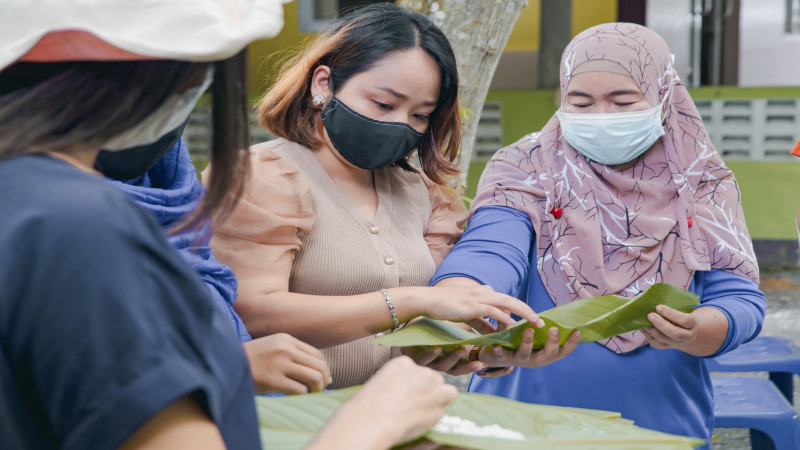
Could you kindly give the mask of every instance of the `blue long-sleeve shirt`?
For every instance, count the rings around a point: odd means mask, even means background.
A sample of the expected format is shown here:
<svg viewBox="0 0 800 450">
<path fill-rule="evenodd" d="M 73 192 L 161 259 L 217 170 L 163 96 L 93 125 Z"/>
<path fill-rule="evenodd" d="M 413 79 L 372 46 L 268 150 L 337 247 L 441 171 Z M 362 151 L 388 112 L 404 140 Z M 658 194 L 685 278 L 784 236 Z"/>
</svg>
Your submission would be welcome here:
<svg viewBox="0 0 800 450">
<path fill-rule="evenodd" d="M 617 411 L 640 426 L 665 432 L 710 440 L 713 429 L 713 397 L 710 379 L 703 359 L 675 350 L 659 350 L 646 346 L 627 353 L 617 354 L 596 343 L 587 343 L 578 346 L 572 354 L 551 365 L 535 369 L 517 368 L 509 375 L 497 378 L 472 377 L 469 392 L 492 394 L 527 402 Z M 488 206 L 479 209 L 470 221 L 468 229 L 434 275 L 432 284 L 449 277 L 469 277 L 498 291 L 515 296 L 526 302 L 536 311 L 542 311 L 555 306 L 536 269 L 536 249 L 535 234 L 527 215 L 511 208 Z M 696 272 L 689 289 L 700 296 L 702 306 L 716 307 L 727 316 L 729 324 L 727 337 L 717 354 L 725 353 L 752 339 L 760 332 L 765 306 L 764 295 L 753 280 L 721 270 Z"/>
</svg>

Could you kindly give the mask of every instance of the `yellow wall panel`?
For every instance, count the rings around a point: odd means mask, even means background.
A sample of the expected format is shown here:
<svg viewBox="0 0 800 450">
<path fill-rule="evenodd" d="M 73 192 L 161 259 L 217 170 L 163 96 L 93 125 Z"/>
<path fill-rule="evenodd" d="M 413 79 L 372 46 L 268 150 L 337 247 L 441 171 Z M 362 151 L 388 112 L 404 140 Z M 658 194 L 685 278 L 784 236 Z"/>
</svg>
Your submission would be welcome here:
<svg viewBox="0 0 800 450">
<path fill-rule="evenodd" d="M 262 93 L 267 83 L 274 75 L 282 53 L 297 48 L 313 36 L 313 34 L 299 32 L 297 5 L 295 1 L 284 5 L 285 25 L 279 34 L 273 39 L 257 41 L 250 45 L 249 89 L 251 93 Z M 536 51 L 540 49 L 541 0 L 529 0 L 528 6 L 524 7 L 506 46 L 506 51 Z M 617 21 L 617 0 L 572 0 L 572 17 L 571 30 L 572 36 L 594 24 Z M 561 0 L 566 3 L 571 0 Z"/>
<path fill-rule="evenodd" d="M 540 15 L 541 7 L 540 0 L 529 0 L 527 6 L 522 9 L 520 16 L 513 30 L 505 49 L 507 51 L 538 51 L 540 46 Z"/>
<path fill-rule="evenodd" d="M 271 39 L 255 41 L 248 47 L 249 59 L 248 85 L 250 93 L 260 93 L 265 90 L 267 79 L 271 79 L 276 72 L 280 61 L 280 54 L 290 50 L 296 49 L 315 35 L 308 33 L 299 32 L 297 2 L 292 2 L 284 5 L 284 27 L 277 36 Z"/>
<path fill-rule="evenodd" d="M 313 34 L 300 32 L 298 22 L 298 9 L 296 1 L 284 5 L 284 27 L 276 37 L 268 40 L 256 41 L 249 46 L 249 93 L 260 93 L 264 91 L 267 81 L 274 77 L 282 53 L 300 47 L 302 43 L 313 37 Z M 506 46 L 506 50 L 517 51 L 538 51 L 540 44 L 540 13 L 541 5 L 540 0 L 529 0 L 528 5 L 524 7 Z"/>
<path fill-rule="evenodd" d="M 571 32 L 573 36 L 590 27 L 598 24 L 618 21 L 617 20 L 618 13 L 617 8 L 617 0 L 572 0 L 572 15 Z"/>
</svg>

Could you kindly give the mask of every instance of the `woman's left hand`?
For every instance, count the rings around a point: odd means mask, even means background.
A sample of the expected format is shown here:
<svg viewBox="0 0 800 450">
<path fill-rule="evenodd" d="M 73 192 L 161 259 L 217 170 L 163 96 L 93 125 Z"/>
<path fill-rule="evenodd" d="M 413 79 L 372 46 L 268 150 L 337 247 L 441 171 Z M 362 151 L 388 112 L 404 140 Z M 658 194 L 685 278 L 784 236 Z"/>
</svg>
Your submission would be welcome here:
<svg viewBox="0 0 800 450">
<path fill-rule="evenodd" d="M 658 305 L 656 308 L 657 313 L 650 313 L 647 317 L 654 326 L 641 329 L 642 333 L 646 336 L 651 347 L 659 349 L 679 348 L 694 341 L 698 333 L 698 325 L 695 316 L 691 313 L 684 313 L 663 305 Z"/>
<path fill-rule="evenodd" d="M 712 307 L 700 307 L 689 313 L 684 313 L 663 305 L 658 305 L 656 309 L 657 313 L 650 313 L 647 317 L 653 326 L 644 328 L 640 330 L 646 337 L 651 347 L 659 349 L 676 349 L 695 356 L 707 356 L 716 352 L 721 346 L 727 336 L 728 326 L 727 318 L 719 309 Z"/>
</svg>

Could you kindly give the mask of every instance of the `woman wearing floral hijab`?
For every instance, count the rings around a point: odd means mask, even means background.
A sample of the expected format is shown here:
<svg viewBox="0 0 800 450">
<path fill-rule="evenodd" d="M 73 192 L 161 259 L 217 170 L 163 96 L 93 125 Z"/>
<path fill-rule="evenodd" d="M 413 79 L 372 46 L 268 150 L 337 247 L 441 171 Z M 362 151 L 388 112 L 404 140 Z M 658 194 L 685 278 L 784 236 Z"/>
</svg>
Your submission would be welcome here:
<svg viewBox="0 0 800 450">
<path fill-rule="evenodd" d="M 582 298 L 611 294 L 633 297 L 660 281 L 698 293 L 702 304 L 691 313 L 683 313 L 661 306 L 649 318 L 653 326 L 604 341 L 579 346 L 570 357 L 544 368 L 525 368 L 528 356 L 497 349 L 482 349 L 480 359 L 492 366 L 522 366 L 508 377 L 474 378 L 469 390 L 538 403 L 614 410 L 641 426 L 667 432 L 710 439 L 713 428 L 713 400 L 710 381 L 703 358 L 724 353 L 755 337 L 761 329 L 765 300 L 758 288 L 758 268 L 740 205 L 737 181 L 715 150 L 693 102 L 672 65 L 673 57 L 666 43 L 654 32 L 636 24 L 614 23 L 593 27 L 577 35 L 563 52 L 561 67 L 561 107 L 540 133 L 534 133 L 497 152 L 485 169 L 473 206 L 468 229 L 433 279 L 441 285 L 479 282 L 520 297 L 538 312 Z"/>
</svg>

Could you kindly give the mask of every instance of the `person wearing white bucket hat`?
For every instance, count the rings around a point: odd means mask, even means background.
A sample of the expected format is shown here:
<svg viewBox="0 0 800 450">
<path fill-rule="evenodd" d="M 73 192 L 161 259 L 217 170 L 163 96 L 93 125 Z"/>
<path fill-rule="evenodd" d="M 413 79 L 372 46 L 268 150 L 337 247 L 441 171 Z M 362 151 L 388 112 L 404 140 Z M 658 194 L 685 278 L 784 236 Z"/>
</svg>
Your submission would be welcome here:
<svg viewBox="0 0 800 450">
<path fill-rule="evenodd" d="M 232 207 L 227 194 L 235 192 L 248 164 L 239 151 L 247 139 L 245 97 L 241 80 L 244 58 L 241 51 L 251 40 L 273 36 L 282 27 L 282 1 L 213 0 L 148 2 L 146 6 L 122 1 L 100 0 L 23 2 L 0 0 L 0 17 L 6 18 L 0 32 L 0 244 L 5 250 L 0 258 L 0 347 L 0 430 L 4 448 L 261 448 L 253 399 L 253 383 L 244 352 L 227 318 L 214 306 L 204 285 L 167 242 L 156 220 L 92 169 L 99 149 L 121 150 L 154 142 L 184 122 L 197 98 L 214 79 L 214 140 L 211 159 L 215 168 L 205 199 L 183 226 L 188 228 L 211 216 L 221 220 Z M 437 375 L 403 358 L 375 377 L 310 445 L 322 448 L 383 447 L 417 436 L 435 423 L 456 392 Z M 386 412 L 382 424 L 368 433 L 347 433 L 367 417 Z M 375 408 L 375 396 L 391 407 Z"/>
</svg>

